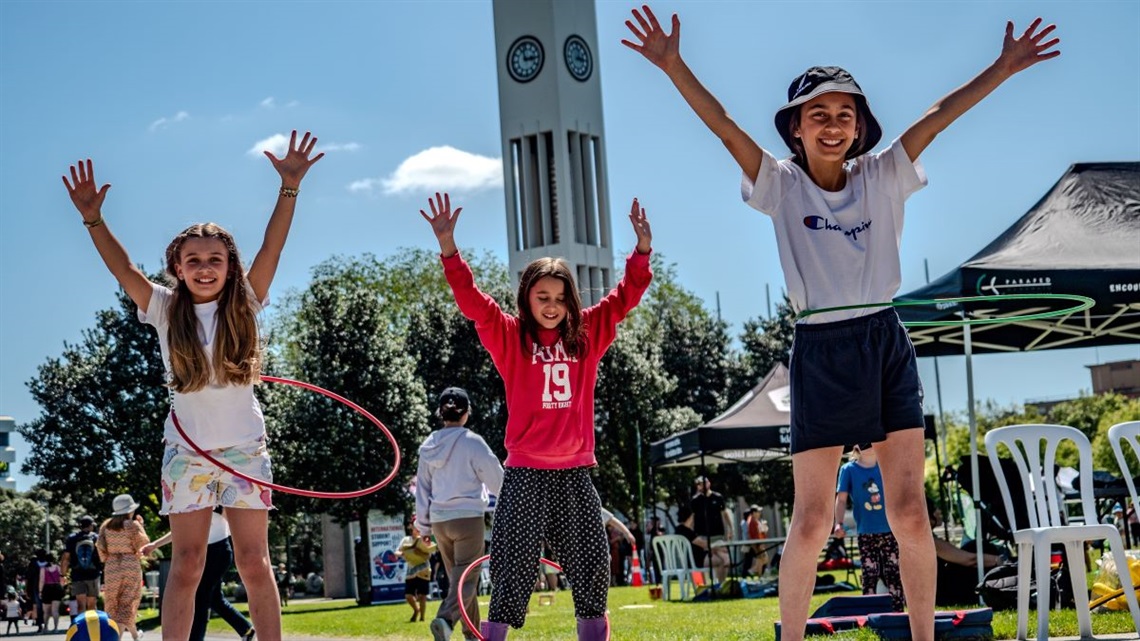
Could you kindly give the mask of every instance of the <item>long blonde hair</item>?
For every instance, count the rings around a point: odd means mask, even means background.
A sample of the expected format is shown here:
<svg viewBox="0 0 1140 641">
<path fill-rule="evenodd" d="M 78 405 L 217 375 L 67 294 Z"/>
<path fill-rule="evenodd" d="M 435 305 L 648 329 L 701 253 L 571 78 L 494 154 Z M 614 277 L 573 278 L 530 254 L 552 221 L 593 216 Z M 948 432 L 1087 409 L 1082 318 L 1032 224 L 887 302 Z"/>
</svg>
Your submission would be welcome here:
<svg viewBox="0 0 1140 641">
<path fill-rule="evenodd" d="M 173 287 L 174 294 L 168 310 L 171 377 L 169 387 L 180 394 L 201 390 L 212 382 L 222 385 L 247 385 L 259 382 L 262 357 L 262 349 L 251 292 L 245 287 L 244 267 L 232 235 L 215 223 L 194 224 L 172 240 L 166 250 L 166 274 Z M 214 343 L 211 367 L 198 336 L 198 322 L 191 293 L 184 281 L 178 279 L 176 266 L 179 262 L 183 243 L 190 238 L 215 238 L 223 242 L 228 252 L 229 272 L 218 300 L 218 323 Z"/>
</svg>

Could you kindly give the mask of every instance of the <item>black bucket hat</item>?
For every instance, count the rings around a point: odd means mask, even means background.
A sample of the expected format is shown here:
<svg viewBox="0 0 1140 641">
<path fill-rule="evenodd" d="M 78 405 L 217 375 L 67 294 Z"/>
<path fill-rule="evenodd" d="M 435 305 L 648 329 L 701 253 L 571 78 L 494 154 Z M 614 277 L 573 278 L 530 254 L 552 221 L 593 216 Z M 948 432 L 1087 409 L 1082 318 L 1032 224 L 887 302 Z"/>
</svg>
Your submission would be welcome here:
<svg viewBox="0 0 1140 641">
<path fill-rule="evenodd" d="M 848 160 L 872 150 L 882 138 L 881 127 L 870 110 L 865 97 L 860 87 L 846 70 L 836 66 L 813 66 L 792 81 L 788 89 L 788 102 L 775 113 L 775 125 L 778 132 L 790 149 L 795 150 L 794 138 L 789 130 L 789 125 L 794 109 L 822 94 L 832 92 L 853 94 L 857 109 L 863 117 L 864 130 L 846 154 Z"/>
</svg>

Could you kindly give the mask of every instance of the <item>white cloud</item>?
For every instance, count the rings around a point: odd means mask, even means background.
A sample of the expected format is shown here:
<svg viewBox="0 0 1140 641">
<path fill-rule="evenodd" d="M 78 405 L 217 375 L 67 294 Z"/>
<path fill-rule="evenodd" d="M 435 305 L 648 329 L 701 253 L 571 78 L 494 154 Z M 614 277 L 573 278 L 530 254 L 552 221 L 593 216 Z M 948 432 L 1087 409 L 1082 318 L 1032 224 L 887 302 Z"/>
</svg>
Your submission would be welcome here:
<svg viewBox="0 0 1140 641">
<path fill-rule="evenodd" d="M 260 101 L 259 106 L 266 109 L 274 109 L 279 106 L 274 97 L 270 96 Z M 299 101 L 294 99 L 284 104 L 285 108 L 291 108 L 299 105 Z"/>
<path fill-rule="evenodd" d="M 280 158 L 288 152 L 290 139 L 290 135 L 278 133 L 255 143 L 246 153 L 253 156 L 261 156 L 264 151 L 268 151 Z M 342 151 L 353 152 L 359 150 L 362 146 L 356 142 L 334 143 L 321 146 L 314 151 L 319 152 L 335 152 Z"/>
<path fill-rule="evenodd" d="M 153 122 L 149 127 L 149 131 L 153 132 L 161 128 L 164 128 L 174 123 L 180 122 L 189 119 L 189 114 L 185 111 L 180 111 L 170 118 L 165 117 L 161 117 Z"/>
<path fill-rule="evenodd" d="M 368 178 L 355 181 L 348 186 L 348 190 L 352 192 L 371 192 L 382 182 L 378 179 Z"/>
<path fill-rule="evenodd" d="M 345 151 L 351 152 L 358 151 L 361 147 L 360 143 L 352 142 L 346 143 L 331 143 L 327 145 L 322 145 L 320 151 L 328 152 Z"/>
<path fill-rule="evenodd" d="M 372 191 L 379 186 L 385 194 L 398 195 L 425 190 L 444 190 L 467 193 L 502 187 L 503 180 L 501 160 L 470 153 L 448 146 L 439 146 L 424 150 L 404 160 L 388 177 L 381 179 L 369 178 L 355 181 L 347 187 L 351 192 Z"/>
<path fill-rule="evenodd" d="M 245 153 L 255 156 L 261 156 L 263 151 L 268 151 L 280 158 L 284 156 L 288 150 L 290 137 L 282 134 L 278 133 L 257 142 Z"/>
</svg>

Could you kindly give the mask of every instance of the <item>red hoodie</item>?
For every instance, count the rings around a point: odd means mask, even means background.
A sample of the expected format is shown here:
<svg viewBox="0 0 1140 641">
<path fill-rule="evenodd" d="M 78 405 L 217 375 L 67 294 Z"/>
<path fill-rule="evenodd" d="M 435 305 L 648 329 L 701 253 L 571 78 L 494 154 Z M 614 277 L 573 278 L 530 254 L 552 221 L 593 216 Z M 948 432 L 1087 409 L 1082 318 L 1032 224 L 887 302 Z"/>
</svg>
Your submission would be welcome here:
<svg viewBox="0 0 1140 641">
<path fill-rule="evenodd" d="M 546 469 L 564 469 L 595 465 L 594 446 L 594 393 L 600 360 L 616 336 L 616 326 L 638 303 L 652 280 L 648 255 L 634 251 L 627 259 L 624 278 L 601 302 L 582 311 L 582 323 L 585 341 L 578 357 L 567 356 L 558 329 L 539 329 L 539 344 L 528 340 L 529 348 L 524 350 L 519 338 L 520 322 L 517 317 L 503 312 L 495 300 L 477 288 L 470 267 L 458 254 L 442 260 L 446 276 L 461 312 L 475 323 L 476 331 L 504 381 L 508 415 L 505 442 L 508 455 L 504 466 Z"/>
</svg>

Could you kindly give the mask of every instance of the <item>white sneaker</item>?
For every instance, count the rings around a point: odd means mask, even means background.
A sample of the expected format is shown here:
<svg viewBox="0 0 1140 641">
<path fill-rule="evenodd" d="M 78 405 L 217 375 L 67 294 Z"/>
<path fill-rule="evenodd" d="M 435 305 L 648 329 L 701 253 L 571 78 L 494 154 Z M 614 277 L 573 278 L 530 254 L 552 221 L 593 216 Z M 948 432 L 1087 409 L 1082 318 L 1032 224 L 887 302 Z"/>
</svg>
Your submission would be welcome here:
<svg viewBox="0 0 1140 641">
<path fill-rule="evenodd" d="M 452 627 L 447 621 L 442 618 L 436 617 L 430 623 L 429 628 L 433 635 L 434 641 L 449 641 L 452 634 Z"/>
</svg>

